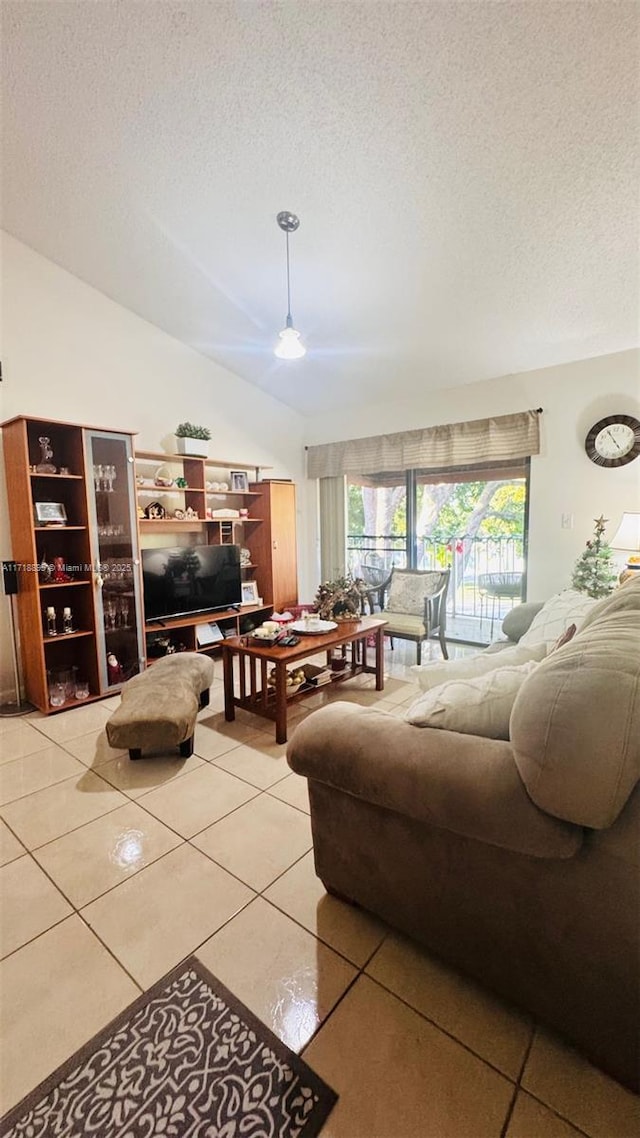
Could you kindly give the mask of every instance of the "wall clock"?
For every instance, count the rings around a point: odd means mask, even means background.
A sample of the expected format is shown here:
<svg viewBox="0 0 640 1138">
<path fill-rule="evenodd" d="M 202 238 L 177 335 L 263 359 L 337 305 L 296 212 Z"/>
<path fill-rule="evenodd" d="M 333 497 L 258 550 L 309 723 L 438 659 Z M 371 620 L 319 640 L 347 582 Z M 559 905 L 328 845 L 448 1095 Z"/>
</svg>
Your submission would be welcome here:
<svg viewBox="0 0 640 1138">
<path fill-rule="evenodd" d="M 608 468 L 617 467 L 629 463 L 640 455 L 640 420 L 632 416 L 621 414 L 609 416 L 600 420 L 592 426 L 585 439 L 585 449 L 588 457 L 596 464 Z"/>
</svg>

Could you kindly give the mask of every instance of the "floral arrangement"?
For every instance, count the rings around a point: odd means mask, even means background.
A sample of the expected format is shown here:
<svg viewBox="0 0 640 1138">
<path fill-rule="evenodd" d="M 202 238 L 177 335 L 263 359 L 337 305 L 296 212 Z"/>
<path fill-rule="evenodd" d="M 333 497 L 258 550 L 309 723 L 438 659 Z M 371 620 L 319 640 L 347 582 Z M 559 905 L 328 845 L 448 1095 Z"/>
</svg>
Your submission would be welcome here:
<svg viewBox="0 0 640 1138">
<path fill-rule="evenodd" d="M 321 619 L 346 620 L 358 620 L 362 612 L 363 599 L 368 594 L 368 587 L 362 578 L 354 578 L 349 574 L 324 583 L 319 586 L 314 602 L 314 606 Z"/>
<path fill-rule="evenodd" d="M 198 439 L 208 441 L 211 439 L 211 433 L 209 429 L 205 427 L 195 425 L 187 421 L 179 424 L 175 431 L 175 436 L 177 437 Z"/>
</svg>

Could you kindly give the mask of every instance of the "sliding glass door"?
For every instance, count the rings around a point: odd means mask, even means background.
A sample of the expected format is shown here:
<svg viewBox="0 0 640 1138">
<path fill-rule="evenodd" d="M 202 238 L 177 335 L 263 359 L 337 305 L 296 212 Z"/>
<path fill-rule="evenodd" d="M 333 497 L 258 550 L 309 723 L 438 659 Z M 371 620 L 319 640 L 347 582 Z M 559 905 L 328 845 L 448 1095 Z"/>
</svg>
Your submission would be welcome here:
<svg viewBox="0 0 640 1138">
<path fill-rule="evenodd" d="M 380 477 L 377 485 L 371 478 L 360 482 L 349 482 L 347 486 L 347 569 L 355 576 L 361 577 L 372 586 L 382 583 L 388 576 L 393 566 L 404 567 L 408 566 L 407 547 L 407 489 L 405 475 Z"/>
<path fill-rule="evenodd" d="M 347 568 L 373 585 L 381 582 L 394 565 L 416 568 L 451 568 L 448 602 L 450 638 L 482 643 L 490 639 L 503 616 L 515 602 L 526 596 L 526 562 L 529 459 L 516 462 L 436 471 L 412 470 L 397 474 L 381 474 L 350 481 L 347 488 Z"/>
</svg>

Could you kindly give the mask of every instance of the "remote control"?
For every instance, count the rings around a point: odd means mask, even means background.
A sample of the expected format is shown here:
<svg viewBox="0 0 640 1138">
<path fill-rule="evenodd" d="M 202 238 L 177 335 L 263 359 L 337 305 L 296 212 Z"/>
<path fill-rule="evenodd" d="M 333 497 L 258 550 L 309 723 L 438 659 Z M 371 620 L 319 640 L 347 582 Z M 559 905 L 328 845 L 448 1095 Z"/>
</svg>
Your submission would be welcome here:
<svg viewBox="0 0 640 1138">
<path fill-rule="evenodd" d="M 279 639 L 278 643 L 283 646 L 295 646 L 300 643 L 300 638 L 296 636 L 292 635 L 286 635 L 280 639 Z"/>
</svg>

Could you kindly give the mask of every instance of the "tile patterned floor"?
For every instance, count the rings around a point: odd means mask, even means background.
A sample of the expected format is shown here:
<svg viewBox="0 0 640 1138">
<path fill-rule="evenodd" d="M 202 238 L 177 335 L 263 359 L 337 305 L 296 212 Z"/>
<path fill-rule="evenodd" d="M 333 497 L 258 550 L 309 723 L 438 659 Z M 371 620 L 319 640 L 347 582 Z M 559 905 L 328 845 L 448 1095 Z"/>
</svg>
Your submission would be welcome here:
<svg viewBox="0 0 640 1138">
<path fill-rule="evenodd" d="M 284 747 L 275 744 L 270 724 L 249 715 L 225 723 L 219 663 L 210 706 L 199 714 L 194 757 L 157 756 L 135 763 L 108 746 L 103 728 L 115 699 L 48 718 L 35 713 L 23 719 L 0 721 L 0 977 L 2 1038 L 2 1111 L 9 1108 L 156 979 L 192 952 L 338 1091 L 341 1099 L 322 1132 L 322 1138 L 627 1138 L 640 1132 L 640 1101 L 526 1019 L 363 912 L 326 895 L 314 872 L 306 782 L 287 768 Z M 412 645 L 399 644 L 387 652 L 385 692 L 376 694 L 368 677 L 342 685 L 336 695 L 402 716 L 417 691 L 408 667 L 413 661 Z M 291 726 L 311 712 L 311 705 L 297 704 Z M 473 649 L 452 646 L 451 655 L 467 655 Z M 312 702 L 320 706 L 331 697 L 324 690 Z"/>
</svg>

